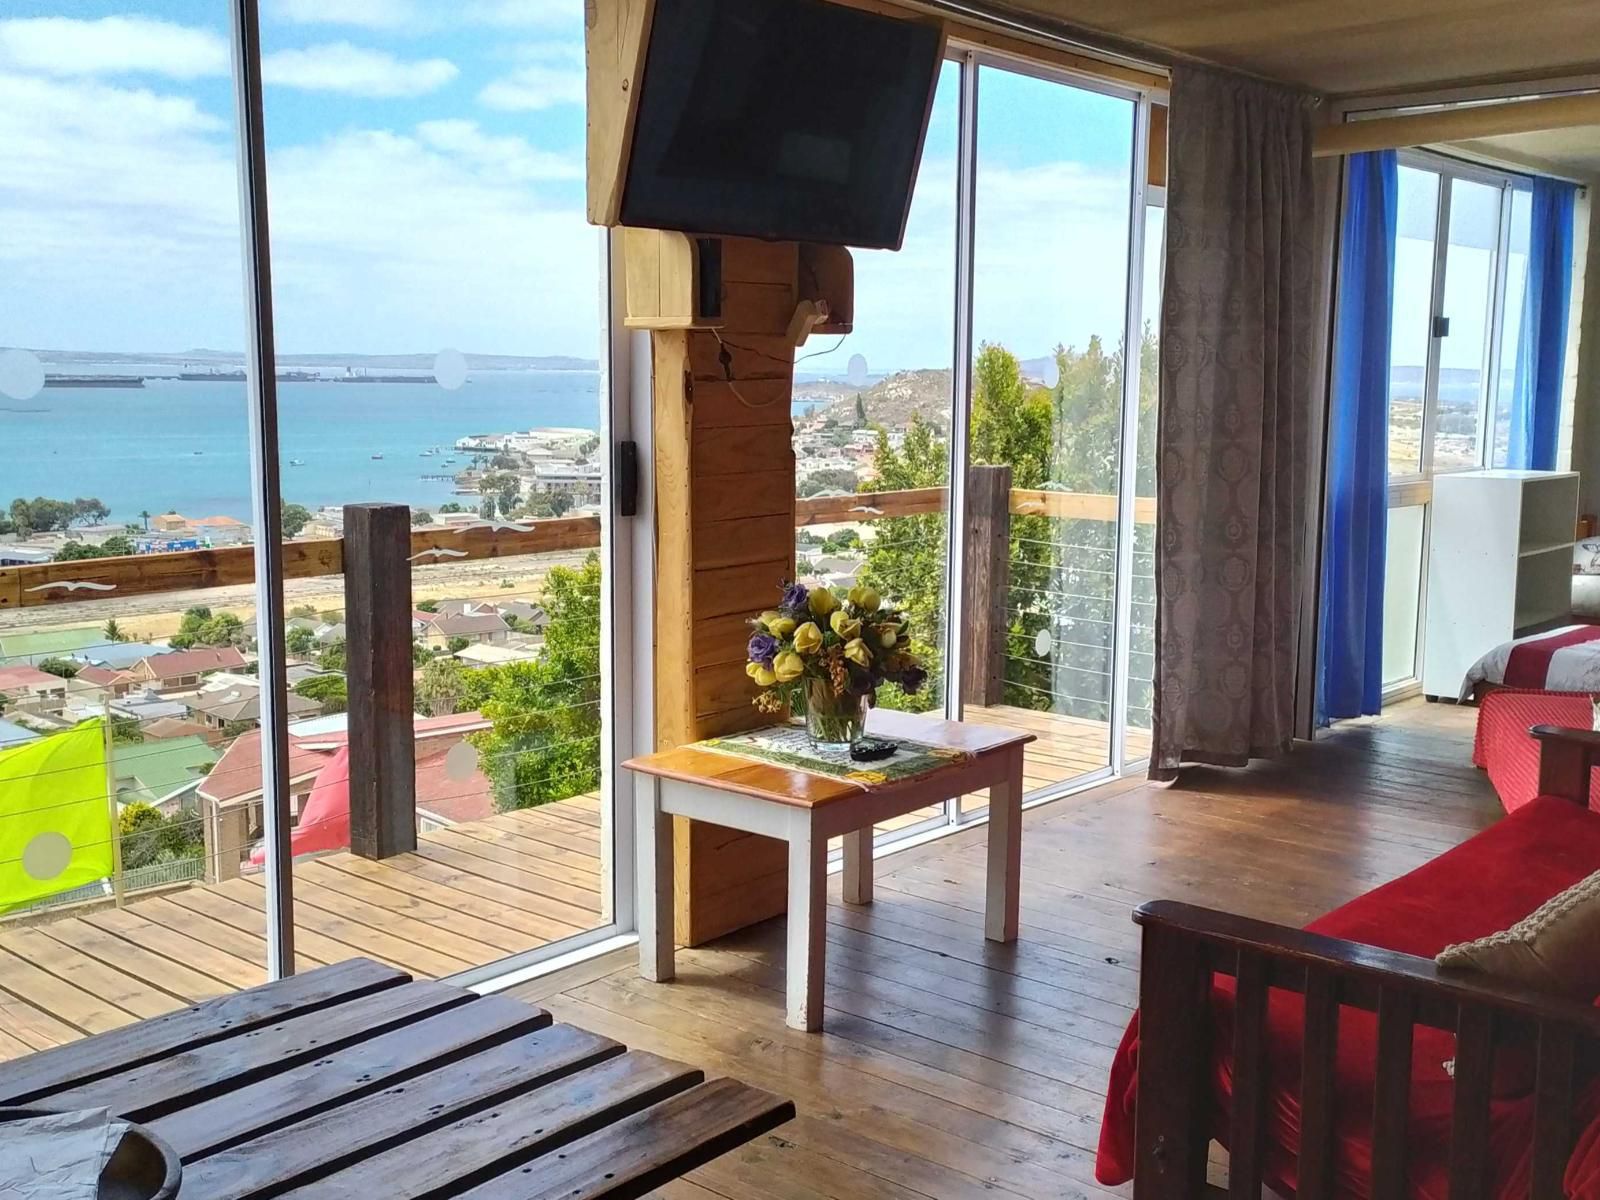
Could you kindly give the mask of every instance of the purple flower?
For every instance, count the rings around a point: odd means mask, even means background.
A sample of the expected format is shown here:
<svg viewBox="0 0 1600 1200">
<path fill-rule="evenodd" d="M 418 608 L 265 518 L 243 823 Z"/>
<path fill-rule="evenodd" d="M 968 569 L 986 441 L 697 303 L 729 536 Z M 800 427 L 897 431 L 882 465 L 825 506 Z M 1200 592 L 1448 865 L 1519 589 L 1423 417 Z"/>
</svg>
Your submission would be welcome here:
<svg viewBox="0 0 1600 1200">
<path fill-rule="evenodd" d="M 748 644 L 748 654 L 749 660 L 770 667 L 779 649 L 780 645 L 777 639 L 768 633 L 756 633 L 750 640 Z"/>
<path fill-rule="evenodd" d="M 784 590 L 780 606 L 784 610 L 794 614 L 807 610 L 809 592 L 805 585 L 798 582 L 794 582 L 787 585 Z"/>
<path fill-rule="evenodd" d="M 920 666 L 911 666 L 902 672 L 898 681 L 901 688 L 907 695 L 914 695 L 923 687 L 927 680 L 927 671 Z"/>
</svg>

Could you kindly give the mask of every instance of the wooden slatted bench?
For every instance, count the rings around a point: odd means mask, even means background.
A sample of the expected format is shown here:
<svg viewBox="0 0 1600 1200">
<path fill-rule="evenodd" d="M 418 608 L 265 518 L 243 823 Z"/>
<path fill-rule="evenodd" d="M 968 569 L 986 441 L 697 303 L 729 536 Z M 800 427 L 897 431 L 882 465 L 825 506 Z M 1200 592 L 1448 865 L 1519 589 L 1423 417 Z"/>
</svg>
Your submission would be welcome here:
<svg viewBox="0 0 1600 1200">
<path fill-rule="evenodd" d="M 369 960 L 356 958 L 0 1065 L 0 1105 L 66 1109 L 102 1106 L 148 1126 L 173 1146 L 185 1163 L 180 1200 L 263 1200 L 267 1197 L 421 1197 L 469 1195 L 484 1200 L 620 1200 L 638 1197 L 794 1117 L 793 1103 L 731 1079 L 706 1080 L 703 1072 L 561 1023 L 540 1009 L 504 996 L 483 997 L 445 983 L 423 982 Z"/>
</svg>

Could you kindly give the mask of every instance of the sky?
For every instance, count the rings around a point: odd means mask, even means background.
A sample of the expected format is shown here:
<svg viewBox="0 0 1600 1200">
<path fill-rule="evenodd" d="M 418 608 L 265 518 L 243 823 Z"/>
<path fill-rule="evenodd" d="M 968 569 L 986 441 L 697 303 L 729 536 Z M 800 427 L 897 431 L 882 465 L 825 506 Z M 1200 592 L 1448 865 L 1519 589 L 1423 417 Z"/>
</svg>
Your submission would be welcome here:
<svg viewBox="0 0 1600 1200">
<path fill-rule="evenodd" d="M 601 235 L 584 221 L 582 0 L 261 0 L 275 319 L 283 353 L 420 353 L 453 346 L 472 353 L 598 355 L 600 341 Z M 0 268 L 6 280 L 0 346 L 120 351 L 242 348 L 243 316 L 229 32 L 224 0 L 7 0 L 0 24 Z M 980 83 L 976 333 L 1029 357 L 1119 331 L 1123 303 L 1133 110 L 1129 101 L 985 68 Z M 831 371 L 859 353 L 873 372 L 949 364 L 953 320 L 957 67 L 945 65 L 903 252 L 857 252 L 857 333 L 804 368 Z"/>
</svg>

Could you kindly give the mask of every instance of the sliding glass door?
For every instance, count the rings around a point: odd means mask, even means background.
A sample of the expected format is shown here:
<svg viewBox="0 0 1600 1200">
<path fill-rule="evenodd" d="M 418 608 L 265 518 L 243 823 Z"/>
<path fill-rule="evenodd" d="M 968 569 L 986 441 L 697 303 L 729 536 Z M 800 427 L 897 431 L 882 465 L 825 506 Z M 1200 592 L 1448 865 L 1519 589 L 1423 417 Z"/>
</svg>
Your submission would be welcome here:
<svg viewBox="0 0 1600 1200">
<path fill-rule="evenodd" d="M 1392 694 L 1415 685 L 1425 648 L 1420 619 L 1425 606 L 1432 483 L 1435 474 L 1505 465 L 1508 438 L 1512 381 L 1520 328 L 1530 217 L 1529 194 L 1515 176 L 1431 154 L 1409 153 L 1401 156 L 1389 402 L 1389 544 L 1386 565 L 1384 631 L 1384 682 Z"/>
</svg>

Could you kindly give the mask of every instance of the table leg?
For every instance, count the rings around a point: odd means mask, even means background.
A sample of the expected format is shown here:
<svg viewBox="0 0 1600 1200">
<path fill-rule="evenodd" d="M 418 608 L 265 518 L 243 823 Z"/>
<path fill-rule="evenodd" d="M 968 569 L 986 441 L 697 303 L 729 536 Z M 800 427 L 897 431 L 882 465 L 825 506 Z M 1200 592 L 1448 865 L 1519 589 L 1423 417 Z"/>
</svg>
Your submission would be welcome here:
<svg viewBox="0 0 1600 1200">
<path fill-rule="evenodd" d="M 843 897 L 846 903 L 857 905 L 871 904 L 873 900 L 873 878 L 874 828 L 867 828 L 846 833 L 843 837 Z"/>
<path fill-rule="evenodd" d="M 827 841 L 814 835 L 809 812 L 795 814 L 788 842 L 787 989 L 787 1026 L 812 1032 L 822 1028 L 825 972 L 825 930 L 827 895 Z"/>
<path fill-rule="evenodd" d="M 1023 756 L 1020 747 L 1009 752 L 1006 780 L 989 788 L 988 845 L 986 891 L 985 935 L 990 941 L 1011 942 L 1017 939 L 1019 922 L 1021 837 L 1023 781 Z"/>
<path fill-rule="evenodd" d="M 636 783 L 636 895 L 641 976 L 649 980 L 663 982 L 672 980 L 675 975 L 674 937 L 674 871 L 672 818 L 660 811 L 658 785 L 652 778 Z"/>
</svg>

